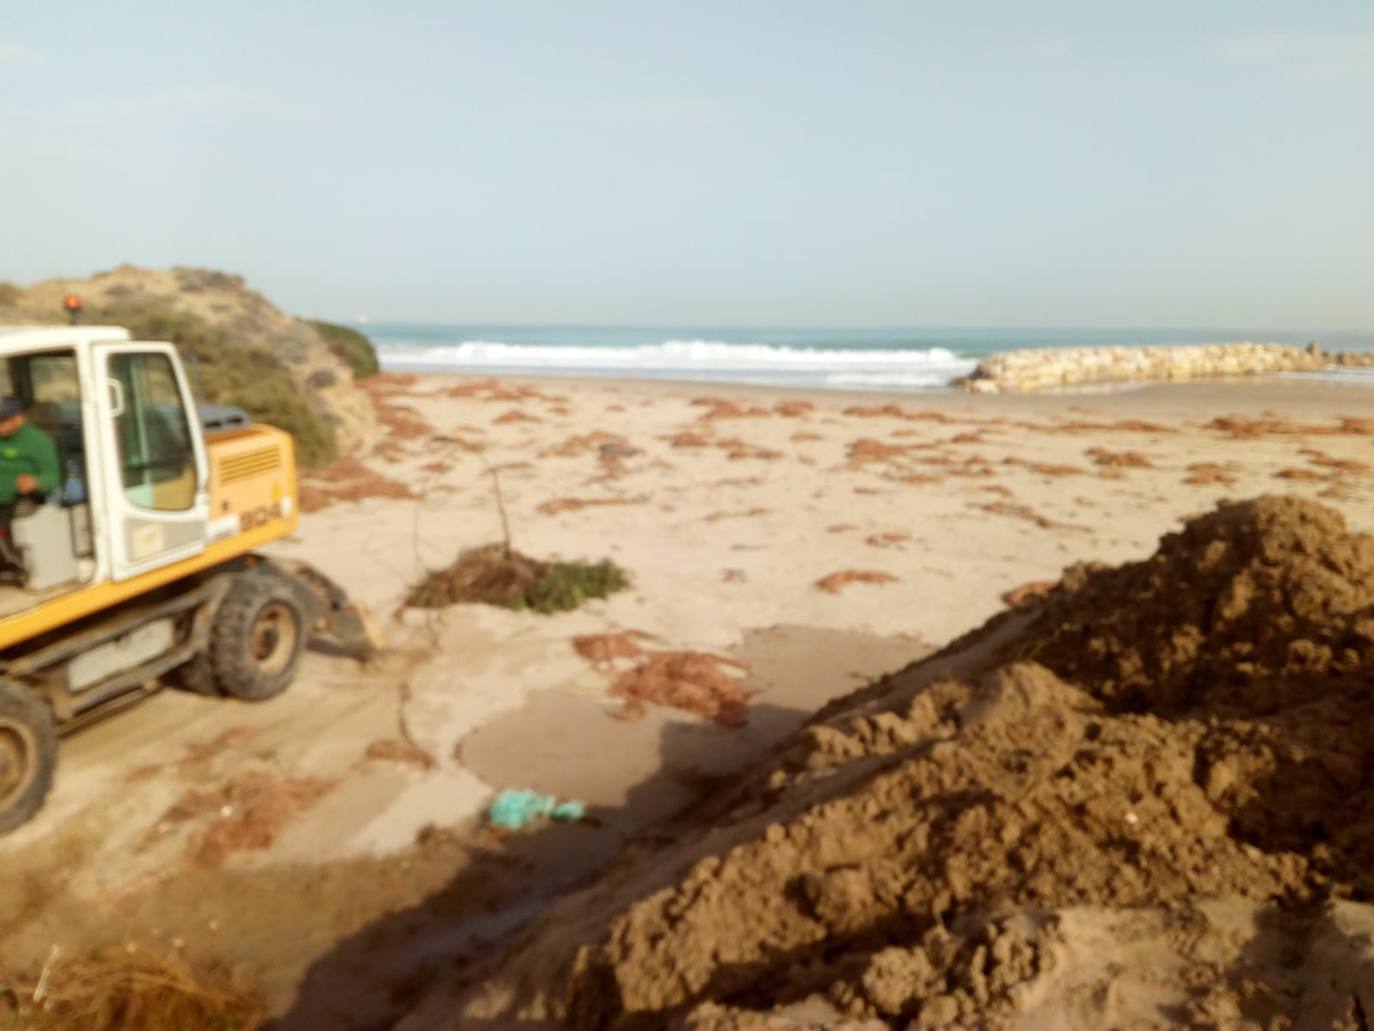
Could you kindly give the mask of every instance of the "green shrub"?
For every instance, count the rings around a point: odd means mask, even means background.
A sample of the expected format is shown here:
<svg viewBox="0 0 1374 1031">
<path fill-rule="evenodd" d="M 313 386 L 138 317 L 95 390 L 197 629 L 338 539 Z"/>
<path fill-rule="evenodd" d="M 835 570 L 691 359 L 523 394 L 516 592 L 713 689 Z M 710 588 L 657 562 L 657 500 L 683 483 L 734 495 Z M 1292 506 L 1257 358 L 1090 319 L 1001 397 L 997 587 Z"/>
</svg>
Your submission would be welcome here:
<svg viewBox="0 0 1374 1031">
<path fill-rule="evenodd" d="M 162 305 L 107 306 L 89 314 L 91 322 L 124 326 L 138 339 L 170 341 L 176 344 L 197 397 L 204 402 L 238 406 L 254 419 L 290 433 L 295 440 L 297 459 L 305 467 L 327 463 L 337 456 L 336 434 L 326 415 L 307 403 L 288 372 L 271 352 L 258 345 L 235 342 L 225 332 L 193 314 Z"/>
<path fill-rule="evenodd" d="M 510 603 L 510 607 L 520 610 L 528 609 L 543 614 L 574 610 L 590 599 L 603 598 L 627 586 L 629 582 L 626 572 L 609 559 L 595 563 L 581 561 L 553 563 L 543 576 L 526 586 L 523 592 Z"/>
<path fill-rule="evenodd" d="M 307 320 L 318 331 L 332 352 L 351 367 L 355 378 L 363 378 L 377 374 L 380 368 L 374 345 L 366 335 L 353 329 L 319 320 Z"/>
</svg>

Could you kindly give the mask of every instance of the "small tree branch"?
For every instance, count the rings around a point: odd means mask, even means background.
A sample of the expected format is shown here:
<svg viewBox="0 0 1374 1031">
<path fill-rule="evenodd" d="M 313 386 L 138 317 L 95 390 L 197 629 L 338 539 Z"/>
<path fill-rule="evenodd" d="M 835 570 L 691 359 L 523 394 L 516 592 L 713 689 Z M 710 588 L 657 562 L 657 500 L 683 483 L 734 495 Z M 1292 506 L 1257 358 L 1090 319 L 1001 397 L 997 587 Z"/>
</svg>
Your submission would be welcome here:
<svg viewBox="0 0 1374 1031">
<path fill-rule="evenodd" d="M 489 465 L 487 470 L 492 479 L 494 493 L 502 528 L 504 556 L 508 561 L 511 557 L 512 545 L 509 524 L 500 483 L 498 469 Z"/>
</svg>

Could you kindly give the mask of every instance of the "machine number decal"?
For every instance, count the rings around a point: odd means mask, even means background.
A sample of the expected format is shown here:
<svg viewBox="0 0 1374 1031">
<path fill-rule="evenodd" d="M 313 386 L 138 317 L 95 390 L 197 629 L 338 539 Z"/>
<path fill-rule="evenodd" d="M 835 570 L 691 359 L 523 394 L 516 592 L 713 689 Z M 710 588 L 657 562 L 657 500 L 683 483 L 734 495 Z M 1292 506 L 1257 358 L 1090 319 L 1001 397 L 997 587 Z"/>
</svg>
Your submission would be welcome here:
<svg viewBox="0 0 1374 1031">
<path fill-rule="evenodd" d="M 283 504 L 279 500 L 269 505 L 262 505 L 240 513 L 239 526 L 240 532 L 246 532 L 283 517 Z"/>
</svg>

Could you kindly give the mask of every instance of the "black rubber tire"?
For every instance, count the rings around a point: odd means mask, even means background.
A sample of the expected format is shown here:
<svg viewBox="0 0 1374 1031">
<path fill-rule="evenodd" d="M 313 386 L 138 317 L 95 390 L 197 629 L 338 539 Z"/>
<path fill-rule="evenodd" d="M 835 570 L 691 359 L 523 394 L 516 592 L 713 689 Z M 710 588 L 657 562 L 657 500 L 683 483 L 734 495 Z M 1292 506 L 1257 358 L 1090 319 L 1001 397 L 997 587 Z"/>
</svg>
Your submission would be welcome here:
<svg viewBox="0 0 1374 1031">
<path fill-rule="evenodd" d="M 29 820 L 41 807 L 51 787 L 57 763 L 58 743 L 54 717 L 47 703 L 29 690 L 0 682 L 0 834 L 7 833 Z"/>
<path fill-rule="evenodd" d="M 303 649 L 307 630 L 304 613 L 291 586 L 275 576 L 264 574 L 246 574 L 239 576 L 220 604 L 211 631 L 207 658 L 214 685 L 223 694 L 242 700 L 262 701 L 281 693 L 293 681 Z"/>
</svg>

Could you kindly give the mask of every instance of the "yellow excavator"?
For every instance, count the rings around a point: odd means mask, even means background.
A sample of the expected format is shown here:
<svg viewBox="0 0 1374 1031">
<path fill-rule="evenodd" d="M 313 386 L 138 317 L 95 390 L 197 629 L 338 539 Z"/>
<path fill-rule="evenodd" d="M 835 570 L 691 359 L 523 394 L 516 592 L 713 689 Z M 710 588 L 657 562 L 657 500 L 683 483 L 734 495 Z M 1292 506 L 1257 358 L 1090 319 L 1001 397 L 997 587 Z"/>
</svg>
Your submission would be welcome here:
<svg viewBox="0 0 1374 1031">
<path fill-rule="evenodd" d="M 19 399 L 27 422 L 52 438 L 57 450 L 61 484 L 43 496 L 24 496 L 0 514 L 0 835 L 20 825 L 39 810 L 53 782 L 61 736 L 137 701 L 168 683 L 210 695 L 256 701 L 279 694 L 293 680 L 306 639 L 319 634 L 361 659 L 374 647 L 367 622 L 336 584 L 308 566 L 266 558 L 257 549 L 294 531 L 298 516 L 294 451 L 289 434 L 252 422 L 234 408 L 199 406 L 173 344 L 135 341 L 120 327 L 77 326 L 0 328 L 0 395 Z"/>
</svg>

